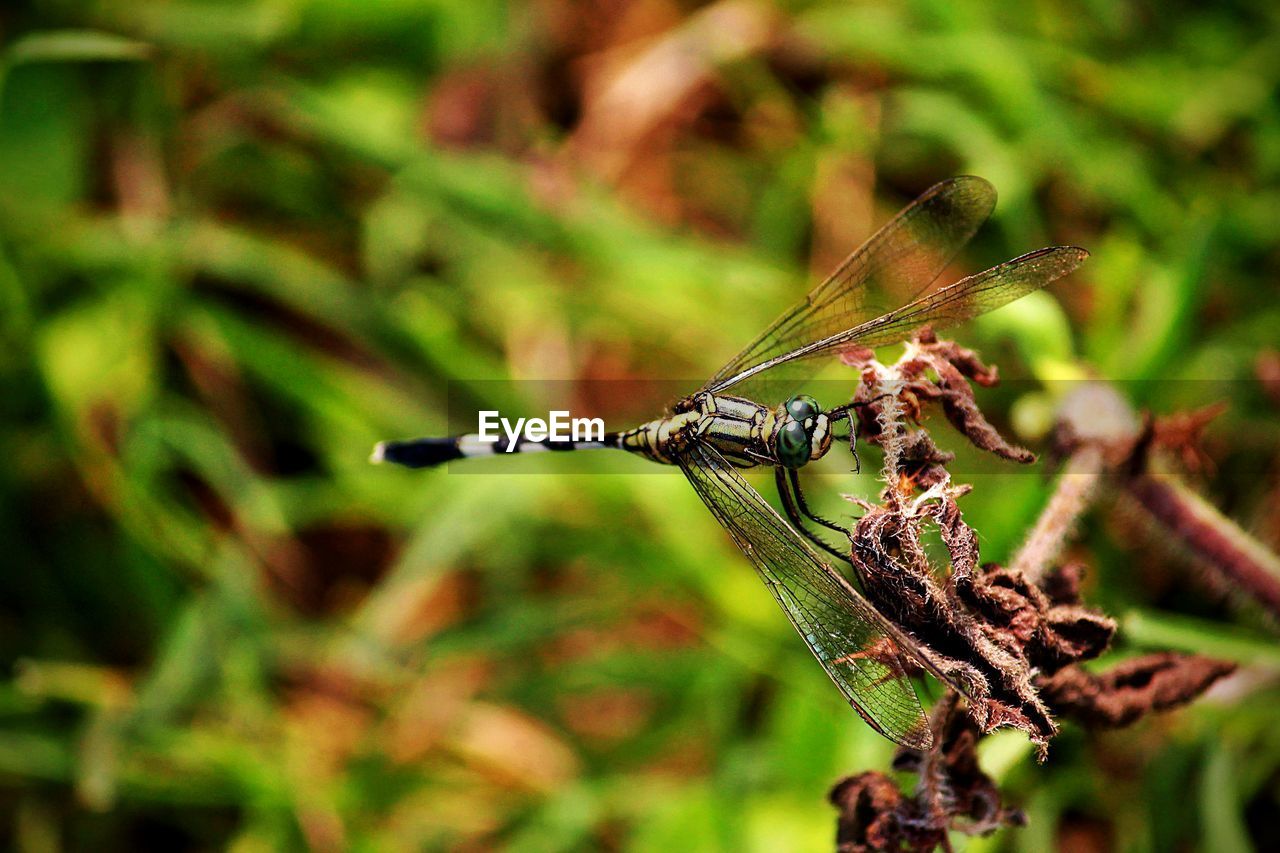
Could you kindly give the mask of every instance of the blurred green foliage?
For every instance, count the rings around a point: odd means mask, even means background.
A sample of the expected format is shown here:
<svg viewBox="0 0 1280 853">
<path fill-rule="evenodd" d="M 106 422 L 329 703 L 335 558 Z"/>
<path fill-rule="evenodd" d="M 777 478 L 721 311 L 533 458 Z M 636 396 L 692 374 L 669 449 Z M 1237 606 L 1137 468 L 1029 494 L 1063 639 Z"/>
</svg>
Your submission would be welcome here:
<svg viewBox="0 0 1280 853">
<path fill-rule="evenodd" d="M 498 378 L 703 377 L 712 371 L 894 208 L 934 181 L 958 172 L 984 175 L 1002 192 L 996 215 L 963 258 L 968 271 L 1052 242 L 1085 245 L 1094 257 L 1072 280 L 975 323 L 962 337 L 1011 374 L 1054 380 L 1086 368 L 1125 384 L 1135 403 L 1162 413 L 1226 398 L 1199 487 L 1273 547 L 1280 541 L 1280 427 L 1264 379 L 1280 338 L 1280 9 L 1266 2 L 1158 5 L 1138 2 L 680 3 L 274 0 L 18 0 L 0 11 L 0 481 L 5 569 L 0 578 L 0 838 L 15 849 L 182 847 L 365 849 L 831 849 L 833 814 L 822 798 L 839 774 L 886 766 L 892 750 L 847 710 L 740 557 L 679 476 L 561 475 L 542 457 L 503 477 L 392 471 L 365 462 L 375 440 L 443 431 L 449 395 L 536 410 L 541 400 L 490 398 Z M 993 737 L 985 757 L 1032 824 L 964 849 L 1276 850 L 1280 778 L 1276 626 L 1199 577 L 1128 515 L 1094 514 L 1072 556 L 1090 565 L 1091 600 L 1124 620 L 1117 652 L 1170 647 L 1211 652 L 1246 666 L 1229 691 L 1122 733 L 1063 733 L 1040 767 L 1019 735 Z M 964 506 L 990 560 L 1006 559 L 1038 512 L 1049 486 L 1041 470 L 980 477 Z M 1038 391 L 983 391 L 990 412 L 1033 410 Z M 873 495 L 873 476 L 827 488 Z"/>
</svg>

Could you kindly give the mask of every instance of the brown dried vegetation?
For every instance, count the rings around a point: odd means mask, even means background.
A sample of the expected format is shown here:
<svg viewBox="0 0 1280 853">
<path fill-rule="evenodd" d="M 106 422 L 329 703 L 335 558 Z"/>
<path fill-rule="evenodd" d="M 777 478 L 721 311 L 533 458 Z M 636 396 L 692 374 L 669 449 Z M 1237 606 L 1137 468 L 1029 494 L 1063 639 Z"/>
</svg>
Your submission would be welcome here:
<svg viewBox="0 0 1280 853">
<path fill-rule="evenodd" d="M 947 693 L 933 710 L 934 747 L 928 752 L 900 749 L 894 768 L 918 774 L 916 788 L 909 796 L 887 775 L 872 771 L 841 780 L 830 797 L 840 811 L 837 844 L 840 851 L 928 850 L 947 845 L 947 831 L 981 834 L 1025 821 L 1020 811 L 1004 804 L 994 782 L 979 769 L 975 747 L 983 736 L 1004 725 L 1026 732 L 1043 762 L 1062 718 L 1088 728 L 1124 727 L 1150 713 L 1187 704 L 1235 666 L 1195 655 L 1161 653 L 1130 659 L 1097 674 L 1080 666 L 1107 650 L 1116 622 L 1081 603 L 1082 565 L 1055 562 L 1063 541 L 1096 490 L 1067 477 L 1052 501 L 1023 550 L 1009 567 L 979 562 L 978 537 L 964 521 L 958 501 L 971 487 L 953 483 L 947 467 L 954 455 L 940 450 L 920 423 L 927 403 L 938 402 L 949 422 L 976 447 L 1013 462 L 1030 463 L 1034 455 L 1005 441 L 978 409 L 971 384 L 994 385 L 998 375 L 971 352 L 926 330 L 917 335 L 897 362 L 886 367 L 867 352 L 849 352 L 843 360 L 860 371 L 860 439 L 882 447 L 884 489 L 877 504 L 850 497 L 865 510 L 850 534 L 852 565 L 864 592 L 879 610 L 918 642 L 917 661 L 947 684 Z M 1130 472 L 1143 470 L 1134 462 L 1154 443 L 1187 454 L 1205 419 L 1188 414 L 1132 432 L 1120 427 L 1137 420 L 1122 417 L 1100 418 L 1097 410 L 1077 419 L 1073 450 L 1090 449 L 1081 468 Z M 921 539 L 932 526 L 950 559 L 947 572 L 936 571 Z M 1072 430 L 1072 421 L 1064 416 L 1059 435 Z M 1100 403 L 1123 415 L 1113 398 Z"/>
</svg>

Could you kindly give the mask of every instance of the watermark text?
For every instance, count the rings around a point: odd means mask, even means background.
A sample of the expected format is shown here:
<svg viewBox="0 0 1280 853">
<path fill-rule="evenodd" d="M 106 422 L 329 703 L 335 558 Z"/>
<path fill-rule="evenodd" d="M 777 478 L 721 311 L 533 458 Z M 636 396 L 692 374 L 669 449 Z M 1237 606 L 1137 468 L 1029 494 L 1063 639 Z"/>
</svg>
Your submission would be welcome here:
<svg viewBox="0 0 1280 853">
<path fill-rule="evenodd" d="M 554 410 L 548 413 L 548 418 L 518 418 L 513 422 L 495 410 L 481 410 L 478 416 L 478 436 L 480 441 L 494 443 L 506 437 L 505 452 L 514 452 L 518 442 L 542 442 L 546 441 L 563 442 L 600 442 L 604 440 L 605 426 L 602 418 L 571 417 L 568 410 Z"/>
</svg>

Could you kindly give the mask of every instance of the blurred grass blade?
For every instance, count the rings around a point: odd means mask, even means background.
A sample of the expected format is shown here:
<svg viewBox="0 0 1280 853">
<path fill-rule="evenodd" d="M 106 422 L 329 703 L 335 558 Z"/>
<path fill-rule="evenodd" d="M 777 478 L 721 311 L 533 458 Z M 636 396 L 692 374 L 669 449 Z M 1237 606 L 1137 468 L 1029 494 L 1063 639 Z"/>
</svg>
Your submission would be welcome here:
<svg viewBox="0 0 1280 853">
<path fill-rule="evenodd" d="M 109 33 L 92 30 L 58 30 L 31 34 L 15 42 L 4 54 L 4 63 L 6 67 L 35 62 L 135 61 L 145 61 L 153 55 L 155 49 L 149 44 Z"/>
<path fill-rule="evenodd" d="M 1141 610 L 1129 610 L 1121 620 L 1121 632 L 1129 642 L 1145 648 L 1162 648 L 1201 654 L 1232 661 L 1245 665 L 1261 665 L 1280 669 L 1280 646 L 1271 638 L 1220 624 L 1187 617 Z"/>
</svg>

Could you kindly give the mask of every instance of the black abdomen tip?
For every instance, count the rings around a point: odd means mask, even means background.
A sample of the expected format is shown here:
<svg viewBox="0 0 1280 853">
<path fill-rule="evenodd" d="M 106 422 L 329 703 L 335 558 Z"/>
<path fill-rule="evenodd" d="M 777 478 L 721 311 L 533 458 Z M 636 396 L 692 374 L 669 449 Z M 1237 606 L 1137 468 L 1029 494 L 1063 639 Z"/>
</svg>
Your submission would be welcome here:
<svg viewBox="0 0 1280 853">
<path fill-rule="evenodd" d="M 371 459 L 372 462 L 389 462 L 409 468 L 420 468 L 436 466 L 454 460 L 464 458 L 455 438 L 425 438 L 400 442 L 392 441 L 382 442 L 375 446 Z"/>
</svg>

